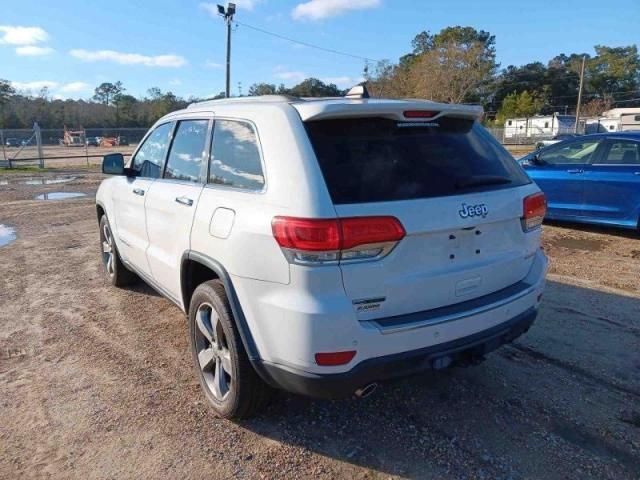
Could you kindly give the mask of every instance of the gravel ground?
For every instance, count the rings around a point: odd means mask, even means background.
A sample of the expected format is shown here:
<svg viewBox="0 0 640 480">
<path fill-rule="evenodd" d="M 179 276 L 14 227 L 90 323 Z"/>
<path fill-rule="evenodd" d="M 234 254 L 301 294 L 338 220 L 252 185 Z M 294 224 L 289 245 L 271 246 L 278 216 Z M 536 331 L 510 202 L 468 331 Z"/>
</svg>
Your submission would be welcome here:
<svg viewBox="0 0 640 480">
<path fill-rule="evenodd" d="M 557 478 L 640 479 L 640 239 L 620 232 L 573 226 L 544 225 L 544 245 L 553 265 L 539 318 L 528 334 L 491 355 L 485 363 L 473 368 L 435 372 L 381 386 L 376 394 L 364 400 L 318 401 L 280 393 L 260 417 L 236 423 L 216 418 L 206 404 L 192 371 L 184 314 L 143 284 L 128 290 L 112 289 L 104 280 L 98 254 L 98 232 L 92 199 L 101 176 L 92 171 L 64 172 L 77 178 L 61 184 L 27 185 L 19 183 L 25 175 L 0 175 L 0 223 L 15 228 L 17 240 L 0 249 L 0 478 L 347 478 L 506 479 Z M 59 201 L 37 201 L 35 195 L 52 191 L 85 192 L 88 197 Z"/>
</svg>

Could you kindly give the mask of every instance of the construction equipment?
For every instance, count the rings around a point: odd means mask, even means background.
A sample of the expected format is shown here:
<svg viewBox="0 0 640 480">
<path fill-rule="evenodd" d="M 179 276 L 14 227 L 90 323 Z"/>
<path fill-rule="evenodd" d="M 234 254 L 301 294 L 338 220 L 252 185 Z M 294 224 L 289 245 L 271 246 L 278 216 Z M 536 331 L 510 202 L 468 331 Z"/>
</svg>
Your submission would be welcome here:
<svg viewBox="0 0 640 480">
<path fill-rule="evenodd" d="M 119 137 L 102 137 L 100 140 L 100 147 L 114 147 L 119 145 L 118 138 Z"/>
<path fill-rule="evenodd" d="M 68 130 L 66 126 L 64 126 L 64 134 L 63 139 L 60 140 L 60 145 L 70 147 L 84 147 L 85 143 L 84 139 L 85 133 L 83 129 L 75 130 Z"/>
</svg>

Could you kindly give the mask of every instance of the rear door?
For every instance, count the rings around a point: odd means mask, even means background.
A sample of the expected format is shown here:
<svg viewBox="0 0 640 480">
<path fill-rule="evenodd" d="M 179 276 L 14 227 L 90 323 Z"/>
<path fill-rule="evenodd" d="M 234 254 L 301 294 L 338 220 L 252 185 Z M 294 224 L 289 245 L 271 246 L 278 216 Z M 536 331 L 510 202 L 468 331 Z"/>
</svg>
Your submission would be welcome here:
<svg viewBox="0 0 640 480">
<path fill-rule="evenodd" d="M 354 303 L 372 301 L 380 307 L 357 312 L 362 320 L 423 311 L 472 299 L 510 286 L 525 277 L 529 270 L 539 241 L 539 230 L 525 235 L 521 222 L 524 195 L 538 191 L 514 160 L 485 129 L 471 119 L 444 117 L 415 124 L 384 118 L 364 118 L 309 121 L 306 126 L 338 216 L 347 217 L 390 215 L 399 219 L 406 230 L 406 236 L 388 256 L 376 261 L 354 263 L 340 262 L 345 290 Z"/>
<path fill-rule="evenodd" d="M 186 119 L 177 122 L 162 178 L 158 180 L 150 187 L 146 204 L 146 219 L 149 242 L 147 257 L 154 280 L 176 300 L 181 299 L 180 268 L 183 253 L 190 249 L 190 237 L 193 220 L 199 198 L 203 189 L 206 172 L 206 159 L 208 155 L 207 139 L 212 125 L 209 119 Z"/>
<path fill-rule="evenodd" d="M 117 177 L 113 190 L 113 198 L 118 246 L 124 259 L 131 263 L 140 273 L 150 275 L 150 269 L 146 256 L 146 251 L 149 244 L 149 238 L 147 234 L 145 206 L 150 187 L 161 174 L 162 169 L 174 124 L 170 122 L 159 125 L 148 134 L 130 162 L 129 166 L 133 175 Z"/>
<path fill-rule="evenodd" d="M 581 216 L 585 199 L 584 173 L 591 158 L 595 156 L 602 141 L 601 137 L 590 138 L 566 141 L 545 149 L 538 154 L 538 163 L 532 164 L 526 167 L 527 171 L 545 194 L 547 198 L 549 218 L 573 218 Z"/>
<path fill-rule="evenodd" d="M 584 216 L 596 220 L 627 223 L 631 226 L 636 226 L 638 221 L 638 211 L 640 207 L 640 142 L 629 139 L 619 138 L 610 138 L 604 142 L 601 153 L 592 164 L 586 166 L 584 178 L 585 182 L 585 195 Z"/>
</svg>

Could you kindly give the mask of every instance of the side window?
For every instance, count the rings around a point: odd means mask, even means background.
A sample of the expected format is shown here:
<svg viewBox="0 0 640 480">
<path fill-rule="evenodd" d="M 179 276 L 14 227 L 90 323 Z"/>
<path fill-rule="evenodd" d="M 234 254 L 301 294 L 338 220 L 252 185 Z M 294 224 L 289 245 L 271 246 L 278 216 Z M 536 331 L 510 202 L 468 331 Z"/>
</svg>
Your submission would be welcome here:
<svg viewBox="0 0 640 480">
<path fill-rule="evenodd" d="M 228 120 L 215 120 L 212 142 L 209 177 L 209 183 L 231 186 L 237 188 L 252 190 L 261 190 L 265 183 L 262 168 L 260 153 L 256 134 L 251 124 L 242 121 Z"/>
<path fill-rule="evenodd" d="M 174 136 L 165 171 L 164 178 L 197 182 L 200 180 L 201 170 L 205 151 L 208 126 L 208 120 L 185 120 L 179 122 Z"/>
<path fill-rule="evenodd" d="M 599 164 L 620 165 L 636 165 L 640 164 L 640 143 L 630 141 L 616 140 L 610 142 L 610 145 L 606 154 Z"/>
<path fill-rule="evenodd" d="M 600 140 L 586 140 L 580 141 L 569 142 L 549 149 L 539 154 L 539 159 L 546 163 L 553 165 L 556 164 L 582 164 L 587 163 L 599 145 Z"/>
<path fill-rule="evenodd" d="M 132 160 L 131 164 L 131 168 L 136 172 L 137 176 L 149 178 L 159 178 L 161 173 L 164 160 L 170 139 L 170 135 L 174 124 L 170 122 L 159 126 L 149 135 Z"/>
</svg>

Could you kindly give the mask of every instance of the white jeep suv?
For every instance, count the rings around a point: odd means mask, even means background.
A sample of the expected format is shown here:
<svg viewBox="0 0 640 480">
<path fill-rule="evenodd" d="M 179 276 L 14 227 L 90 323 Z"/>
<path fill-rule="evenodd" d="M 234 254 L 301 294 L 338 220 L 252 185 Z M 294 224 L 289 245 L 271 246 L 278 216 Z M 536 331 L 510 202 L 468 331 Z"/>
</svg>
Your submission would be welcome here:
<svg viewBox="0 0 640 480">
<path fill-rule="evenodd" d="M 121 154 L 106 155 L 102 172 L 116 176 L 103 181 L 96 196 L 103 262 L 109 280 L 118 287 L 140 277 L 187 313 L 193 359 L 202 388 L 218 416 L 243 417 L 255 412 L 273 387 L 320 398 L 371 393 L 377 382 L 426 370 L 479 363 L 485 354 L 527 331 L 535 319 L 544 286 L 548 261 L 540 248 L 540 229 L 546 206 L 543 194 L 499 143 L 478 122 L 480 108 L 412 100 L 388 100 L 361 98 L 301 99 L 282 95 L 201 102 L 165 116 L 152 127 L 126 165 Z"/>
</svg>

